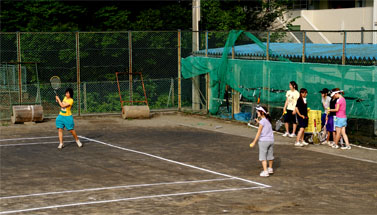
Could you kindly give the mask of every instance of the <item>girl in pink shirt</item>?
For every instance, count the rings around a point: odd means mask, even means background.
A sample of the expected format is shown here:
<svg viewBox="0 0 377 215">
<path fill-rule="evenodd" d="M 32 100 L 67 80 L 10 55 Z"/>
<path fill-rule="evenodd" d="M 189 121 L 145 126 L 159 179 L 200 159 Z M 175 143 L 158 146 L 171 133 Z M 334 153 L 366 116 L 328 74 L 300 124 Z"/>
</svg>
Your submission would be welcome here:
<svg viewBox="0 0 377 215">
<path fill-rule="evenodd" d="M 330 109 L 329 112 L 336 112 L 336 119 L 334 119 L 336 131 L 335 146 L 335 148 L 339 148 L 338 142 L 339 142 L 341 134 L 346 144 L 346 146 L 345 147 L 341 147 L 341 149 L 351 149 L 351 147 L 349 143 L 348 137 L 346 133 L 347 120 L 346 111 L 346 101 L 344 97 L 342 95 L 345 93 L 341 90 L 338 89 L 340 88 L 334 88 L 332 92 L 331 96 L 333 96 L 337 99 L 338 99 L 336 104 L 335 109 Z"/>
</svg>

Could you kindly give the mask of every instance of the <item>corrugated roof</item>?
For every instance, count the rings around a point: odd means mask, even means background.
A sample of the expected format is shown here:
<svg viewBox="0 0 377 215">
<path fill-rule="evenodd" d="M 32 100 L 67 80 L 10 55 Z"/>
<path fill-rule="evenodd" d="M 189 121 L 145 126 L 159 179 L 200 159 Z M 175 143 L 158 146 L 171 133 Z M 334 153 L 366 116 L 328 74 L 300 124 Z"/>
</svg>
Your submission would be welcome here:
<svg viewBox="0 0 377 215">
<path fill-rule="evenodd" d="M 307 43 L 306 46 L 305 56 L 313 56 L 322 58 L 330 58 L 342 59 L 343 44 L 319 44 Z M 377 60 L 377 44 L 346 44 L 346 58 L 351 59 L 356 59 Z M 269 45 L 272 52 L 271 56 L 277 55 L 281 56 L 292 57 L 302 57 L 302 50 L 303 46 L 299 43 L 270 43 Z M 250 44 L 244 45 L 235 46 L 235 51 L 236 55 L 264 55 L 263 50 L 256 44 Z M 208 49 L 208 54 L 215 55 L 222 55 L 223 51 L 223 48 L 214 48 L 212 49 Z M 197 53 L 204 54 L 205 50 L 201 50 Z M 231 55 L 231 49 L 229 53 Z"/>
</svg>

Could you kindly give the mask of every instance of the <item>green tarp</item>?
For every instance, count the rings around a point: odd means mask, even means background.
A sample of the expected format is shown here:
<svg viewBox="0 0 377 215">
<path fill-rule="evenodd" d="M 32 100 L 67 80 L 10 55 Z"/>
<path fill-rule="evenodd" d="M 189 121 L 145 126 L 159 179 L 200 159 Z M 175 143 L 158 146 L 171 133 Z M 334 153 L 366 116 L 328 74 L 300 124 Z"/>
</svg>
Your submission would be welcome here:
<svg viewBox="0 0 377 215">
<path fill-rule="evenodd" d="M 377 120 L 377 111 L 375 107 L 377 106 L 377 66 L 350 66 L 330 64 L 298 63 L 288 62 L 283 58 L 278 61 L 244 60 L 236 59 L 228 59 L 227 53 L 235 43 L 237 39 L 244 31 L 231 31 L 225 46 L 222 58 L 194 57 L 192 56 L 182 59 L 182 77 L 189 78 L 208 73 L 210 74 L 210 83 L 211 97 L 209 103 L 211 114 L 216 114 L 224 97 L 225 87 L 227 85 L 239 92 L 246 98 L 255 102 L 256 97 L 261 93 L 261 103 L 268 104 L 271 106 L 283 106 L 285 101 L 285 91 L 289 89 L 289 81 L 297 81 L 299 88 L 306 88 L 308 91 L 308 106 L 312 109 L 322 110 L 320 89 L 327 87 L 330 90 L 337 87 L 345 91 L 345 97 L 347 101 L 347 117 L 358 118 L 373 119 Z M 263 44 L 248 32 L 247 36 L 266 50 Z"/>
</svg>

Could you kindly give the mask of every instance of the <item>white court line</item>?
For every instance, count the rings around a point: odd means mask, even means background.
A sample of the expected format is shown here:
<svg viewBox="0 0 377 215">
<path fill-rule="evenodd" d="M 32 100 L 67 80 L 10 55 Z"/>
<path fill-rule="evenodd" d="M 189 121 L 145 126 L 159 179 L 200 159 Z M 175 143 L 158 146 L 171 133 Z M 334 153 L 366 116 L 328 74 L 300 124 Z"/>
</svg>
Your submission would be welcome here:
<svg viewBox="0 0 377 215">
<path fill-rule="evenodd" d="M 176 193 L 166 194 L 154 195 L 144 196 L 125 198 L 109 200 L 94 201 L 75 203 L 59 205 L 55 205 L 42 207 L 23 209 L 18 210 L 4 211 L 0 212 L 0 214 L 7 214 L 25 212 L 26 212 L 49 209 L 58 208 L 77 206 L 88 205 L 98 204 L 109 203 L 134 200 L 145 199 L 158 198 L 176 196 L 191 195 L 195 194 L 212 193 L 218 192 L 237 191 L 244 190 L 259 189 L 263 189 L 266 187 L 248 187 L 244 188 L 232 188 L 226 189 L 212 190 L 208 190 L 192 192 Z"/>
<path fill-rule="evenodd" d="M 39 137 L 33 137 L 25 138 L 21 138 L 5 139 L 1 139 L 0 142 L 5 141 L 9 141 L 20 140 L 24 140 L 39 139 L 43 139 L 54 138 L 58 138 L 57 134 L 56 136 Z M 73 137 L 71 136 L 62 136 L 65 137 Z"/>
<path fill-rule="evenodd" d="M 321 151 L 311 150 L 310 148 L 306 149 L 304 147 L 304 150 L 306 150 L 314 152 L 322 153 L 330 155 L 332 155 L 345 158 L 361 161 L 377 164 L 377 162 L 376 161 L 364 159 L 360 158 L 352 157 L 344 155 L 338 154 L 334 154 L 330 152 L 325 152 Z"/>
<path fill-rule="evenodd" d="M 60 143 L 56 141 L 54 142 L 43 142 L 27 143 L 22 143 L 16 144 L 18 143 L 12 144 L 0 144 L 0 147 L 16 146 L 34 145 L 45 144 L 50 144 L 54 143 L 56 144 Z M 71 142 L 75 143 L 75 141 L 64 141 L 64 143 L 71 143 Z"/>
<path fill-rule="evenodd" d="M 245 182 L 259 185 L 267 188 L 271 187 L 271 186 L 260 183 L 245 179 L 233 176 L 230 175 L 217 172 L 203 168 L 180 162 L 168 159 L 158 156 L 143 152 L 130 149 L 110 144 L 100 141 L 96 140 L 81 136 L 78 137 L 80 137 L 90 141 L 95 142 L 112 147 L 119 149 L 136 153 L 148 156 L 162 160 L 173 163 L 188 167 L 189 167 L 207 172 L 214 174 L 219 175 L 226 177 L 237 179 Z"/>
<path fill-rule="evenodd" d="M 38 193 L 21 195 L 11 196 L 0 197 L 0 200 L 3 199 L 24 198 L 25 197 L 41 196 L 59 194 L 74 193 L 83 192 L 98 191 L 102 190 L 121 189 L 128 188 L 141 187 L 156 186 L 163 185 L 184 184 L 196 183 L 209 182 L 218 181 L 233 180 L 233 178 L 222 178 L 218 179 L 208 179 L 204 180 L 186 181 L 166 182 L 157 183 L 149 184 L 140 184 L 132 185 L 116 186 L 108 187 L 92 188 L 76 190 L 59 191 L 53 192 Z"/>
</svg>

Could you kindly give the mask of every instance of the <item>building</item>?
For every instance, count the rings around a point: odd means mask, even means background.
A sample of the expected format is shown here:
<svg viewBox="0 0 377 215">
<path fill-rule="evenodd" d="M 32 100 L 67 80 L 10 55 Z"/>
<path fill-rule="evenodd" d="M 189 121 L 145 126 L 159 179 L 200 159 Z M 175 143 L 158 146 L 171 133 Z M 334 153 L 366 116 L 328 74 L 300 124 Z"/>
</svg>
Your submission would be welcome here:
<svg viewBox="0 0 377 215">
<path fill-rule="evenodd" d="M 294 0 L 292 4 L 289 8 L 289 12 L 285 14 L 284 19 L 290 20 L 294 20 L 288 28 L 292 30 L 316 30 L 323 31 L 364 30 L 377 30 L 377 0 L 346 0 L 342 1 L 338 0 Z M 325 43 L 329 44 L 334 43 L 343 43 L 343 35 L 339 33 L 329 32 L 322 32 L 320 33 L 309 33 L 307 36 L 310 41 L 314 43 Z M 364 43 L 372 43 L 377 44 L 377 32 L 356 32 L 347 34 L 347 43 L 353 43 L 357 44 Z M 297 38 L 297 40 L 301 40 L 301 38 Z"/>
</svg>

